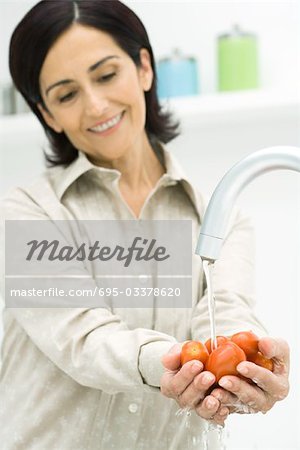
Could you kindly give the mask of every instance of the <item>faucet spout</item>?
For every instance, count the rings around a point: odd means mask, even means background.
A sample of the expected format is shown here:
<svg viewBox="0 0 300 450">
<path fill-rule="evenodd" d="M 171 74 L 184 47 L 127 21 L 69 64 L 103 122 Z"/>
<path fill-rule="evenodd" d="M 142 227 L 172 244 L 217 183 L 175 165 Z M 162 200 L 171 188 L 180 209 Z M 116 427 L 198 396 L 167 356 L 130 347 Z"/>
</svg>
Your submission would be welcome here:
<svg viewBox="0 0 300 450">
<path fill-rule="evenodd" d="M 204 260 L 215 261 L 219 256 L 232 210 L 235 202 L 241 191 L 255 178 L 267 172 L 280 169 L 286 169 L 300 172 L 300 148 L 289 146 L 276 146 L 263 149 L 255 152 L 247 156 L 232 167 L 224 176 L 215 189 L 209 203 L 204 216 L 197 245 L 196 252 Z"/>
</svg>

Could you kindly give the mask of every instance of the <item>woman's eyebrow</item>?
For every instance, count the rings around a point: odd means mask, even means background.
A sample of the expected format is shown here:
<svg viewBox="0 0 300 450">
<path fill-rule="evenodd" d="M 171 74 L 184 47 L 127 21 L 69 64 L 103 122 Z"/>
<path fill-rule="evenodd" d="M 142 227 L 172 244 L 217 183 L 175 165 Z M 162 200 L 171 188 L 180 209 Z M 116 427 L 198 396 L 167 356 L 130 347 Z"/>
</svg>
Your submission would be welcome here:
<svg viewBox="0 0 300 450">
<path fill-rule="evenodd" d="M 114 55 L 110 55 L 98 61 L 94 64 L 88 68 L 88 73 L 89 73 L 95 70 L 106 62 L 111 59 L 118 58 L 120 57 L 115 55 Z M 64 79 L 54 83 L 47 88 L 45 92 L 45 93 L 47 97 L 50 90 L 58 86 L 70 83 L 74 81 L 70 79 Z"/>
<path fill-rule="evenodd" d="M 88 72 L 91 72 L 98 68 L 98 67 L 102 65 L 108 60 L 115 58 L 119 58 L 119 56 L 114 55 L 110 55 L 100 60 L 91 66 L 89 67 Z"/>
</svg>

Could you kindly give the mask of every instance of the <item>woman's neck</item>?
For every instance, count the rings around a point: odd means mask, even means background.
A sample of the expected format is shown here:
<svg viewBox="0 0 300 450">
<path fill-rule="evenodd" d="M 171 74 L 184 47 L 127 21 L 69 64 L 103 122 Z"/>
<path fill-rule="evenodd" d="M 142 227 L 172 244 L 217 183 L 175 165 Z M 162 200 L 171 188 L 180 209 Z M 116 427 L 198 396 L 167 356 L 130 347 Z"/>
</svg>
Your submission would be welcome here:
<svg viewBox="0 0 300 450">
<path fill-rule="evenodd" d="M 118 170 L 121 174 L 119 182 L 119 189 L 122 197 L 136 217 L 139 217 L 144 204 L 152 190 L 154 189 L 158 181 L 166 171 L 157 154 L 155 152 L 145 134 L 140 143 L 121 157 L 115 160 L 110 161 L 92 160 L 94 164 L 104 167 Z"/>
<path fill-rule="evenodd" d="M 124 190 L 128 193 L 130 192 L 137 195 L 141 192 L 148 192 L 153 189 L 157 182 L 165 172 L 165 169 L 162 164 L 151 145 L 146 134 L 142 139 L 142 141 L 132 149 L 124 154 L 122 157 L 111 161 L 92 161 L 97 165 L 108 168 L 117 170 L 121 173 L 120 186 L 121 191 Z"/>
</svg>

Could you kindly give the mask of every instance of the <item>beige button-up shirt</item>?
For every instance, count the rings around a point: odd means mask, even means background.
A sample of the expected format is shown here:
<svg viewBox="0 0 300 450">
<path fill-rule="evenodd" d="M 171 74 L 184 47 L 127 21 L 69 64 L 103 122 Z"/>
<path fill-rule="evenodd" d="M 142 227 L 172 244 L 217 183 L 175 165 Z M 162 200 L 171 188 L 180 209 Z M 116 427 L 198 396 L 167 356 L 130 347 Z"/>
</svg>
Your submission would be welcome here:
<svg viewBox="0 0 300 450">
<path fill-rule="evenodd" d="M 119 308 L 111 309 L 57 308 L 3 309 L 4 332 L 0 389 L 0 447 L 4 450 L 176 450 L 202 447 L 203 420 L 193 412 L 190 416 L 176 414 L 179 408 L 175 401 L 162 396 L 159 386 L 163 368 L 160 359 L 174 344 L 191 338 L 205 340 L 209 337 L 209 322 L 205 286 L 200 258 L 193 255 L 192 308 Z M 117 171 L 94 166 L 82 152 L 66 169 L 60 166 L 49 169 L 30 185 L 24 188 L 15 188 L 1 201 L 1 248 L 4 248 L 4 219 L 32 220 L 117 219 L 137 220 L 121 196 L 118 185 L 121 174 Z M 239 330 L 251 329 L 261 335 L 266 332 L 253 313 L 253 240 L 251 228 L 247 220 L 234 212 L 220 258 L 215 264 L 213 279 L 216 299 L 216 325 L 218 334 L 230 334 Z M 148 197 L 138 219 L 186 219 L 192 221 L 193 245 L 195 249 L 204 209 L 203 200 L 186 178 L 169 150 L 161 150 L 166 171 Z M 209 448 L 219 448 L 218 440 Z"/>
</svg>

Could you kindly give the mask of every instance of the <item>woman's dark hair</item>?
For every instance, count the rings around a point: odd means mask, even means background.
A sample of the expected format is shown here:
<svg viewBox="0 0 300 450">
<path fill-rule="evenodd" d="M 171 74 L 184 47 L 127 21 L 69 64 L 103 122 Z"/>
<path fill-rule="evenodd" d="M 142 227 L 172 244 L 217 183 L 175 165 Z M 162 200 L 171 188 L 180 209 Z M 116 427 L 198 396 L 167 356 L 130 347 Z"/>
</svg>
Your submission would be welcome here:
<svg viewBox="0 0 300 450">
<path fill-rule="evenodd" d="M 44 128 L 50 143 L 52 154 L 46 154 L 46 159 L 49 165 L 69 164 L 77 157 L 78 151 L 64 133 L 57 133 L 46 124 L 36 104 L 40 103 L 45 107 L 40 92 L 39 77 L 42 66 L 49 50 L 60 35 L 68 29 L 74 23 L 93 27 L 109 34 L 122 49 L 129 55 L 136 65 L 140 67 L 140 49 L 146 48 L 150 55 L 154 77 L 151 89 L 145 93 L 146 111 L 146 122 L 145 129 L 150 140 L 167 143 L 178 135 L 178 123 L 173 122 L 169 112 L 163 111 L 157 96 L 155 63 L 153 53 L 145 27 L 135 13 L 120 1 L 116 0 L 42 0 L 29 11 L 15 29 L 10 42 L 9 61 L 10 72 L 16 88 L 20 91 L 33 112 L 38 118 Z"/>
</svg>

